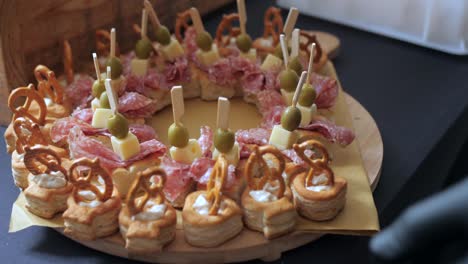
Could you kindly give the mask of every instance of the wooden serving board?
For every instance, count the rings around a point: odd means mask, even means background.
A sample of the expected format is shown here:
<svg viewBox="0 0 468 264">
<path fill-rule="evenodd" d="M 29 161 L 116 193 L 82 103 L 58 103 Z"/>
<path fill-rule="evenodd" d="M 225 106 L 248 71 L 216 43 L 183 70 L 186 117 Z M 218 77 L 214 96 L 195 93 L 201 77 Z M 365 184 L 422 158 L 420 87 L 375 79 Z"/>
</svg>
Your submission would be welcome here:
<svg viewBox="0 0 468 264">
<path fill-rule="evenodd" d="M 184 237 L 183 230 L 177 230 L 175 240 L 170 244 L 160 253 L 151 255 L 129 255 L 124 246 L 124 239 L 118 234 L 94 241 L 82 241 L 76 240 L 77 242 L 93 249 L 113 255 L 131 259 L 154 263 L 206 263 L 237 262 L 255 259 L 261 259 L 267 261 L 271 261 L 280 258 L 282 253 L 306 244 L 320 238 L 323 234 L 296 231 L 292 233 L 273 240 L 268 240 L 263 237 L 263 234 L 244 228 L 244 230 L 235 238 L 218 247 L 206 249 L 193 247 L 186 243 Z M 346 100 L 351 114 L 358 143 L 372 190 L 374 190 L 377 184 L 379 179 L 383 156 L 383 144 L 379 130 L 375 122 L 372 117 L 361 104 L 354 99 L 350 95 L 346 94 Z M 63 229 L 56 229 L 60 232 L 63 233 Z"/>
</svg>

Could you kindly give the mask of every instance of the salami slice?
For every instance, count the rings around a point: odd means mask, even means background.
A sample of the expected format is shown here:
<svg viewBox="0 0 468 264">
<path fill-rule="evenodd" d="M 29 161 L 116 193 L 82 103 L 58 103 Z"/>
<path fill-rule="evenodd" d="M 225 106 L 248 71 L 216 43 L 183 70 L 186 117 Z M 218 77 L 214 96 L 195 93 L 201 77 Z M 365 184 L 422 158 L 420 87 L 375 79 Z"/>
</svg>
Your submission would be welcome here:
<svg viewBox="0 0 468 264">
<path fill-rule="evenodd" d="M 144 124 L 131 124 L 129 127 L 129 131 L 131 132 L 138 138 L 139 142 L 143 142 L 148 141 L 154 139 L 158 139 L 155 131 L 152 127 Z"/>
<path fill-rule="evenodd" d="M 200 128 L 200 136 L 198 140 L 198 144 L 200 145 L 203 157 L 210 157 L 211 159 L 212 154 L 211 150 L 213 141 L 213 133 L 212 129 L 208 126 L 203 126 L 201 127 Z"/>
<path fill-rule="evenodd" d="M 188 65 L 188 61 L 186 57 L 180 57 L 175 60 L 176 61 L 166 63 L 166 67 L 164 71 L 165 82 L 172 87 L 174 85 L 179 84 L 190 81 L 191 77 L 190 72 Z"/>
<path fill-rule="evenodd" d="M 80 74 L 75 76 L 75 78 L 73 82 L 65 88 L 65 92 L 66 96 L 71 103 L 73 109 L 79 106 L 79 107 L 83 108 L 87 106 L 88 102 L 92 100 L 91 92 L 92 88 L 92 85 L 94 81 L 89 75 Z"/>
<path fill-rule="evenodd" d="M 153 100 L 141 94 L 134 92 L 126 92 L 121 96 L 119 98 L 119 106 L 118 104 L 119 112 L 127 117 L 134 118 L 146 118 L 152 116 L 156 110 L 156 101 Z"/>
<path fill-rule="evenodd" d="M 317 93 L 317 97 L 315 103 L 319 109 L 326 109 L 332 107 L 335 103 L 336 99 L 338 95 L 338 84 L 336 80 L 330 77 L 317 74 L 313 73 L 311 76 L 311 83 L 315 88 Z"/>
<path fill-rule="evenodd" d="M 269 130 L 262 128 L 252 128 L 254 129 L 243 130 L 239 130 L 235 132 L 236 140 L 239 144 L 240 150 L 240 156 L 242 160 L 249 157 L 252 151 L 251 145 L 256 145 L 260 146 L 268 144 L 269 138 L 271 133 Z"/>
<path fill-rule="evenodd" d="M 276 125 L 280 124 L 282 113 L 284 112 L 285 106 L 275 106 L 268 110 L 270 111 L 263 113 L 263 116 L 261 126 L 263 128 L 271 130 L 272 129 L 274 125 Z"/>
<path fill-rule="evenodd" d="M 90 108 L 86 108 L 80 109 L 82 108 L 78 108 L 74 110 L 71 116 L 89 124 L 91 124 L 93 117 L 93 110 Z"/>
<path fill-rule="evenodd" d="M 182 194 L 186 193 L 192 184 L 193 180 L 190 173 L 190 165 L 177 162 L 173 160 L 170 157 L 166 156 L 163 158 L 160 166 L 166 171 L 167 177 L 166 182 L 164 188 L 164 192 L 169 201 L 173 202 Z"/>
<path fill-rule="evenodd" d="M 347 145 L 351 144 L 355 137 L 354 132 L 347 128 L 339 126 L 328 120 L 321 119 L 315 120 L 311 123 L 305 127 L 300 127 L 299 129 L 318 132 L 322 135 L 328 140 L 333 143 L 337 143 L 343 146 L 347 146 Z"/>
</svg>

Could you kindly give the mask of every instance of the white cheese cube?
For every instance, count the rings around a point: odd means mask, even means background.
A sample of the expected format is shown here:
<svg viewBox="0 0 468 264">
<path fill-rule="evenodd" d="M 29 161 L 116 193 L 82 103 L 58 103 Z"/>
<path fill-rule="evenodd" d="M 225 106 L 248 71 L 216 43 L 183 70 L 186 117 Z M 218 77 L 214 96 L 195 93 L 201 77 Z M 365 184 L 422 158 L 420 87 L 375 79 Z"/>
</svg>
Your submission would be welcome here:
<svg viewBox="0 0 468 264">
<path fill-rule="evenodd" d="M 171 37 L 171 40 L 169 44 L 165 46 L 162 46 L 161 51 L 165 59 L 165 60 L 172 61 L 181 56 L 184 55 L 184 51 L 181 45 L 178 40 L 173 37 Z"/>
<path fill-rule="evenodd" d="M 313 116 L 316 115 L 317 111 L 317 109 L 316 104 L 312 104 L 312 106 L 308 107 L 300 106 L 302 105 L 298 104 L 297 107 L 301 112 L 301 121 L 300 126 L 303 127 L 308 125 L 311 121 Z"/>
<path fill-rule="evenodd" d="M 298 136 L 296 131 L 289 131 L 285 129 L 280 125 L 275 125 L 273 128 L 269 141 L 269 144 L 274 146 L 280 150 L 290 149 L 294 143 L 296 143 Z"/>
<path fill-rule="evenodd" d="M 112 80 L 111 81 L 111 85 L 113 89 L 115 95 L 118 95 L 121 89 L 122 84 L 126 83 L 126 79 L 122 74 L 119 78 Z"/>
<path fill-rule="evenodd" d="M 286 105 L 290 105 L 292 104 L 292 100 L 294 96 L 295 91 L 289 92 L 283 89 L 280 90 L 283 97 L 284 101 L 286 104 Z"/>
<path fill-rule="evenodd" d="M 283 61 L 279 58 L 272 54 L 268 54 L 261 66 L 261 69 L 264 71 L 276 69 L 281 67 L 283 63 Z"/>
<path fill-rule="evenodd" d="M 122 160 L 127 160 L 140 152 L 140 145 L 138 139 L 133 133 L 129 132 L 125 138 L 121 139 L 118 138 L 114 136 L 111 137 L 111 141 L 114 152 L 117 153 Z"/>
<path fill-rule="evenodd" d="M 224 154 L 228 163 L 233 165 L 237 166 L 238 163 L 240 158 L 240 150 L 238 142 L 235 142 L 232 148 L 229 152 L 225 153 Z M 213 159 L 216 160 L 221 153 L 215 148 L 213 152 Z"/>
<path fill-rule="evenodd" d="M 112 173 L 112 178 L 113 182 L 116 187 L 121 198 L 125 198 L 133 181 L 135 180 L 136 176 L 136 174 L 134 174 L 130 173 L 127 169 L 123 168 L 116 168 Z"/>
<path fill-rule="evenodd" d="M 92 126 L 96 128 L 107 128 L 107 123 L 109 118 L 113 115 L 113 111 L 110 109 L 101 108 L 97 108 L 94 112 L 92 122 Z"/>
<path fill-rule="evenodd" d="M 201 157 L 202 154 L 201 149 L 196 139 L 189 139 L 187 146 L 180 148 L 173 146 L 169 149 L 170 154 L 173 160 L 177 161 L 182 163 L 191 164 L 196 158 Z"/>
<path fill-rule="evenodd" d="M 212 65 L 213 64 L 218 61 L 220 57 L 219 54 L 216 44 L 213 44 L 211 50 L 206 52 L 202 50 L 198 49 L 196 52 L 196 55 L 198 59 L 203 65 L 208 66 Z"/>
<path fill-rule="evenodd" d="M 149 63 L 149 60 L 147 59 L 140 59 L 136 58 L 131 61 L 131 65 L 132 73 L 135 75 L 140 77 L 146 75 Z"/>
<path fill-rule="evenodd" d="M 255 63 L 257 60 L 257 54 L 256 49 L 252 49 L 254 48 L 251 49 L 247 52 L 246 53 L 240 52 L 240 56 L 249 60 Z"/>
<path fill-rule="evenodd" d="M 99 99 L 98 98 L 94 98 L 91 102 L 91 107 L 93 111 L 93 113 L 96 109 L 101 108 Z"/>
</svg>

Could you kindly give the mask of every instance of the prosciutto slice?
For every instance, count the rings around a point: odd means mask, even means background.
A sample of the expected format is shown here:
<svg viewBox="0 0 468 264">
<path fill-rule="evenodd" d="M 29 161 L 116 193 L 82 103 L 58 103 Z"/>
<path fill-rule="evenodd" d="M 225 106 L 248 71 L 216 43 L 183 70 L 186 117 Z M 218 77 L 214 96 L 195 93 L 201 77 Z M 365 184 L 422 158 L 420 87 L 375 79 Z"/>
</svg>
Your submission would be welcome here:
<svg viewBox="0 0 468 264">
<path fill-rule="evenodd" d="M 164 144 L 154 139 L 144 142 L 140 144 L 140 152 L 130 159 L 124 161 L 111 149 L 106 146 L 101 142 L 91 137 L 86 136 L 79 127 L 74 127 L 70 130 L 69 141 L 69 146 L 71 157 L 75 159 L 83 157 L 90 158 L 90 159 L 99 158 L 101 166 L 110 171 L 120 167 L 126 167 L 137 161 L 142 160 L 148 156 L 153 155 L 157 157 L 165 154 L 167 150 Z"/>
<path fill-rule="evenodd" d="M 347 145 L 351 144 L 355 137 L 354 132 L 347 128 L 339 126 L 328 120 L 320 119 L 314 121 L 308 125 L 304 127 L 300 127 L 299 129 L 318 132 L 322 135 L 328 140 L 333 143 L 337 143 L 343 146 L 347 146 Z"/>
</svg>

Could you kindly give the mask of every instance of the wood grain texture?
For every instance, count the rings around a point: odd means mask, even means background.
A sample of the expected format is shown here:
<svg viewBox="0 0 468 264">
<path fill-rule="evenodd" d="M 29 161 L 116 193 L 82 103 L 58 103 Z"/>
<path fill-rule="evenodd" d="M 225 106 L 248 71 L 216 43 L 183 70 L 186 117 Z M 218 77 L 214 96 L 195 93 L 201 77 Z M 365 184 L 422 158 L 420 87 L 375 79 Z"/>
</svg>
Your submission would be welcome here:
<svg viewBox="0 0 468 264">
<path fill-rule="evenodd" d="M 61 44 L 64 39 L 69 39 L 72 48 L 75 65 L 73 65 L 77 72 L 84 69 L 86 64 L 80 65 L 80 61 L 89 62 L 91 58 L 91 52 L 95 51 L 95 42 L 94 35 L 96 29 L 108 29 L 114 26 L 117 30 L 117 38 L 121 51 L 125 52 L 133 48 L 138 35 L 134 33 L 132 26 L 135 23 L 139 24 L 141 19 L 142 1 L 114 0 L 43 0 L 39 1 L 21 0 L 0 0 L 0 99 L 0 124 L 5 125 L 9 123 L 11 114 L 7 106 L 7 99 L 10 92 L 13 88 L 26 85 L 33 80 L 33 70 L 36 65 L 43 64 L 54 70 L 59 75 L 63 69 Z M 234 0 L 205 1 L 199 0 L 178 0 L 175 5 L 172 0 L 151 0 L 152 3 L 159 15 L 161 22 L 170 28 L 174 26 L 176 13 L 193 6 L 197 7 L 202 15 L 233 1 Z"/>
<path fill-rule="evenodd" d="M 280 258 L 283 252 L 293 249 L 311 242 L 321 237 L 323 235 L 296 231 L 292 233 L 270 241 L 265 239 L 261 233 L 245 229 L 235 238 L 218 247 L 206 249 L 193 247 L 186 243 L 184 237 L 183 230 L 176 230 L 176 239 L 160 253 L 146 256 L 138 255 L 129 255 L 124 247 L 124 241 L 119 234 L 94 241 L 76 241 L 79 243 L 91 248 L 113 255 L 153 263 L 208 263 L 237 262 L 255 259 L 261 259 L 267 261 L 272 261 Z M 378 182 L 382 163 L 383 153 L 383 145 L 379 130 L 375 122 L 372 117 L 360 103 L 350 96 L 346 94 L 346 98 L 353 121 L 356 136 L 372 190 L 374 190 Z M 56 229 L 60 232 L 63 233 L 63 229 Z"/>
</svg>

